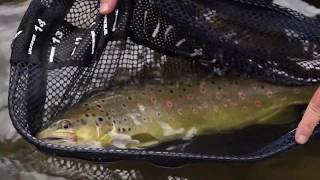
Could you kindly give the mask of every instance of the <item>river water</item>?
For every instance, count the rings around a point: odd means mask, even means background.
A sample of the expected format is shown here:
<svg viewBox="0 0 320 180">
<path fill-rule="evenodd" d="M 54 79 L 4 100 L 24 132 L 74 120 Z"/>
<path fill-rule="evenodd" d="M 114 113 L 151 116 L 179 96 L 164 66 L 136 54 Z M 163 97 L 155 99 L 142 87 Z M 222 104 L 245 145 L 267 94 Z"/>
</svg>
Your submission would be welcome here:
<svg viewBox="0 0 320 180">
<path fill-rule="evenodd" d="M 254 180 L 259 179 L 263 180 L 272 178 L 277 179 L 319 179 L 320 175 L 317 171 L 320 165 L 320 142 L 314 142 L 272 159 L 257 163 L 249 164 L 239 164 L 235 165 L 215 163 L 196 164 L 188 165 L 178 168 L 165 168 L 157 167 L 147 162 L 131 161 L 124 161 L 107 164 L 100 164 L 72 159 L 68 159 L 48 156 L 39 152 L 23 140 L 19 136 L 11 124 L 8 113 L 7 106 L 7 97 L 10 49 L 10 44 L 22 16 L 27 7 L 28 2 L 15 1 L 9 0 L 0 0 L 0 180 L 45 180 L 90 179 L 144 179 L 149 180 L 153 179 L 184 180 L 221 179 L 250 179 Z M 274 0 L 274 2 L 294 9 L 308 16 L 316 16 L 320 14 L 320 10 L 316 6 L 320 7 L 320 3 L 316 0 L 307 0 L 307 2 L 299 0 Z"/>
</svg>

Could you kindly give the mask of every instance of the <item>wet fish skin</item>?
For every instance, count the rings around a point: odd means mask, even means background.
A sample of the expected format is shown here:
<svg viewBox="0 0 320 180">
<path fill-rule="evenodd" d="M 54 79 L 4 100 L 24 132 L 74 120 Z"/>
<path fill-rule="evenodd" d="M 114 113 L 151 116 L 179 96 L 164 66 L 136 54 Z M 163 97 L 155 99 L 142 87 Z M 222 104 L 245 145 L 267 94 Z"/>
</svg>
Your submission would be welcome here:
<svg viewBox="0 0 320 180">
<path fill-rule="evenodd" d="M 212 134 L 242 128 L 250 125 L 274 123 L 271 119 L 282 112 L 287 112 L 288 108 L 295 105 L 307 104 L 316 88 L 315 86 L 301 87 L 292 87 L 278 86 L 251 79 L 230 76 L 230 77 L 212 77 L 205 80 L 199 80 L 191 78 L 179 83 L 157 85 L 151 84 L 139 87 L 130 87 L 117 91 L 112 94 L 105 92 L 99 93 L 80 104 L 72 108 L 55 120 L 40 132 L 37 137 L 48 142 L 62 145 L 90 147 L 107 147 L 111 145 L 120 148 L 138 148 L 149 147 L 167 141 L 181 139 L 190 139 L 195 135 Z M 283 119 L 288 119 L 291 113 L 283 115 Z"/>
</svg>

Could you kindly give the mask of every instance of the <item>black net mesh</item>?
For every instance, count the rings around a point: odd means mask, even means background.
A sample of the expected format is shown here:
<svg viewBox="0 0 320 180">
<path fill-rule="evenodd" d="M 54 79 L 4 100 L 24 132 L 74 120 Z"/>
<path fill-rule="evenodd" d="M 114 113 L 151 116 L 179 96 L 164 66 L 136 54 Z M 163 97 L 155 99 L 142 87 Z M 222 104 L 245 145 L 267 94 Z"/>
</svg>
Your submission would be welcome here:
<svg viewBox="0 0 320 180">
<path fill-rule="evenodd" d="M 37 140 L 34 136 L 39 129 L 59 113 L 78 103 L 82 99 L 92 92 L 131 82 L 150 80 L 159 81 L 196 72 L 200 74 L 212 73 L 222 75 L 232 72 L 283 85 L 309 85 L 318 83 L 320 79 L 320 63 L 319 59 L 320 35 L 319 21 L 306 17 L 292 10 L 273 4 L 269 1 L 257 0 L 244 1 L 240 0 L 203 0 L 199 1 L 187 0 L 168 0 L 164 1 L 150 0 L 122 0 L 115 11 L 111 15 L 103 16 L 98 13 L 98 0 L 33 0 L 21 23 L 12 46 L 10 93 L 9 97 L 11 117 L 14 125 L 27 140 L 45 152 L 99 161 L 108 161 L 128 158 L 152 160 L 167 165 L 172 163 L 205 160 L 246 161 L 262 159 L 286 150 L 294 145 L 292 125 L 272 127 L 255 127 L 239 132 L 232 136 L 224 135 L 212 137 L 204 137 L 189 147 L 169 152 L 162 147 L 146 150 L 99 149 L 66 147 L 50 144 Z M 256 136 L 257 132 L 266 132 L 260 136 Z M 266 148 L 260 149 L 270 143 Z"/>
</svg>

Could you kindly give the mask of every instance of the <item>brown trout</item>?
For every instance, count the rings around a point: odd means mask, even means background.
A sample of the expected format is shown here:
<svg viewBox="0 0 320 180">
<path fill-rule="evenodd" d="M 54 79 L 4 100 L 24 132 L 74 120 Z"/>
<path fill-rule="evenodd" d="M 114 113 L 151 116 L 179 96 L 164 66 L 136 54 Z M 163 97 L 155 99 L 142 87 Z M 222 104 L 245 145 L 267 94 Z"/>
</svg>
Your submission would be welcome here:
<svg viewBox="0 0 320 180">
<path fill-rule="evenodd" d="M 230 77 L 213 77 L 202 80 L 189 79 L 178 83 L 158 84 L 150 84 L 137 87 L 129 87 L 112 92 L 114 93 L 101 92 L 70 109 L 47 125 L 38 133 L 37 137 L 50 143 L 71 146 L 95 147 L 140 148 L 144 148 L 174 140 L 188 140 L 197 135 L 214 134 L 242 128 L 254 124 L 272 124 L 295 119 L 298 115 L 295 109 L 296 105 L 306 105 L 317 87 L 288 87 L 275 85 L 253 79 L 228 76 Z"/>
</svg>

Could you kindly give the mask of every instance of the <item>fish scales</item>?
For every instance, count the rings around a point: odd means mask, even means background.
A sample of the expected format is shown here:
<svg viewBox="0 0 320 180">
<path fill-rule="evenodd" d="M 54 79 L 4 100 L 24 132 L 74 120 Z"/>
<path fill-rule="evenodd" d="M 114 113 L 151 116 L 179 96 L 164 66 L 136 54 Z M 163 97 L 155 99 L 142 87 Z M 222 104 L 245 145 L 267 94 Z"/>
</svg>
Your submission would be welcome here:
<svg viewBox="0 0 320 180">
<path fill-rule="evenodd" d="M 130 148 L 147 147 L 171 140 L 184 139 L 189 139 L 196 135 L 212 134 L 241 128 L 249 125 L 266 123 L 278 114 L 290 107 L 296 105 L 307 104 L 316 88 L 312 86 L 306 87 L 294 87 L 278 86 L 252 79 L 236 77 L 216 77 L 203 80 L 193 79 L 189 79 L 182 82 L 162 84 L 149 84 L 138 87 L 136 86 L 118 90 L 112 93 L 106 92 L 99 93 L 79 105 L 72 108 L 66 113 L 61 116 L 53 123 L 38 134 L 39 138 L 57 143 L 76 145 L 94 145 L 105 147 L 112 145 L 121 148 Z"/>
</svg>

